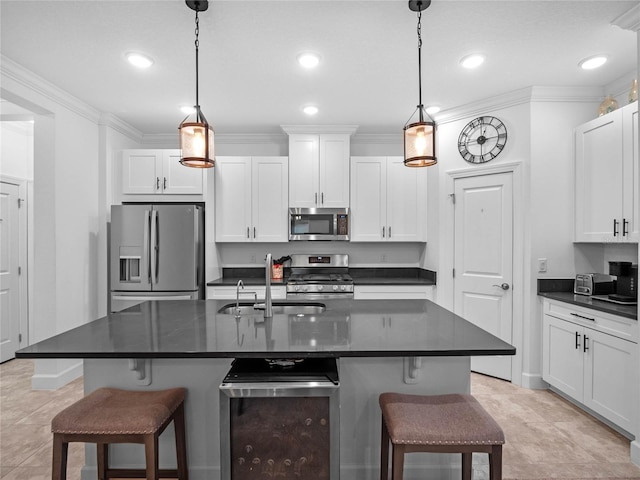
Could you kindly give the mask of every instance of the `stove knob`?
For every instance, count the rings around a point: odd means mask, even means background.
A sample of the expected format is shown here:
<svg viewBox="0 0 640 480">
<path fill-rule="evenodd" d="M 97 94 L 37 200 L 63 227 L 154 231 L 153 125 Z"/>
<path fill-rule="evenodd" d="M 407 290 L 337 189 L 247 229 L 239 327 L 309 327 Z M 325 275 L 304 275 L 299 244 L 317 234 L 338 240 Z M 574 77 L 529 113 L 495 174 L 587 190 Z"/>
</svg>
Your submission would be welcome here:
<svg viewBox="0 0 640 480">
<path fill-rule="evenodd" d="M 334 291 L 338 291 L 339 288 L 338 285 L 334 285 L 333 288 Z"/>
<path fill-rule="evenodd" d="M 319 285 L 318 288 L 319 291 L 322 291 L 324 287 L 323 285 Z"/>
<path fill-rule="evenodd" d="M 342 291 L 345 291 L 346 290 L 346 286 L 344 285 L 342 285 L 341 288 Z"/>
<path fill-rule="evenodd" d="M 308 289 L 308 286 L 303 286 L 302 289 L 305 293 Z"/>
<path fill-rule="evenodd" d="M 300 286 L 298 284 L 297 286 L 296 284 L 295 289 L 296 292 L 300 290 Z"/>
</svg>

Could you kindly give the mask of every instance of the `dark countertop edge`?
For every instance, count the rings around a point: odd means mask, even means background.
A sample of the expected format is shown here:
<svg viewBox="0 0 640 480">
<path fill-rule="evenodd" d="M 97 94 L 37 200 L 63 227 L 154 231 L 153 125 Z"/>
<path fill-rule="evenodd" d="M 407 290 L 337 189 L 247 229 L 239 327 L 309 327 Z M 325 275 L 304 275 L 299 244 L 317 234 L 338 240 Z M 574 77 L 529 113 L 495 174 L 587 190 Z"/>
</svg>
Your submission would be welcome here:
<svg viewBox="0 0 640 480">
<path fill-rule="evenodd" d="M 436 272 L 416 267 L 393 267 L 383 268 L 356 267 L 348 269 L 356 285 L 436 285 L 437 277 Z M 264 268 L 223 268 L 223 277 L 206 283 L 207 286 L 217 286 L 236 285 L 238 280 L 242 279 L 245 285 L 265 285 Z M 284 285 L 289 275 L 289 267 L 284 267 L 284 280 L 272 280 L 272 285 Z"/>
<path fill-rule="evenodd" d="M 85 353 L 67 354 L 62 357 L 55 354 L 46 353 L 40 354 L 36 353 L 16 352 L 16 358 L 45 359 L 126 359 L 130 358 L 145 359 L 163 359 L 226 358 L 334 358 L 401 357 L 432 357 L 514 355 L 517 349 L 510 349 L 449 350 L 433 351 L 425 352 L 420 350 L 404 352 L 382 350 L 345 352 L 337 353 L 329 351 L 307 352 L 248 352 L 190 353 L 180 352 L 172 353 L 168 352 L 160 353 L 133 353 L 129 354 L 121 353 Z"/>
<path fill-rule="evenodd" d="M 622 305 L 600 301 L 596 299 L 594 304 L 590 296 L 577 295 L 573 294 L 574 278 L 537 278 L 537 292 L 539 296 L 576 305 L 598 311 L 606 313 L 620 316 L 634 320 L 638 320 L 637 309 L 637 305 Z"/>
</svg>

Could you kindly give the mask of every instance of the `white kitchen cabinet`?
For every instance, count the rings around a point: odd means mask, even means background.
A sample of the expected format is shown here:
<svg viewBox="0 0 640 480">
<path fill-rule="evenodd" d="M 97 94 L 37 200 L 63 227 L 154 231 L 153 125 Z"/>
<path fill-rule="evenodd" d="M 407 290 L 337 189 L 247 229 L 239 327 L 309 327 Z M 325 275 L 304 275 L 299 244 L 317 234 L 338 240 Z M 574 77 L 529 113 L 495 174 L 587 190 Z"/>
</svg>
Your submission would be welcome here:
<svg viewBox="0 0 640 480">
<path fill-rule="evenodd" d="M 203 170 L 198 168 L 189 168 L 180 164 L 180 150 L 145 149 L 138 149 L 134 150 L 123 150 L 122 155 L 122 194 L 134 194 L 194 195 L 203 195 Z"/>
<path fill-rule="evenodd" d="M 351 157 L 351 241 L 370 242 L 390 241 L 395 242 L 426 242 L 426 211 L 427 171 L 423 168 L 411 168 L 404 166 L 403 157 Z"/>
<path fill-rule="evenodd" d="M 288 242 L 288 206 L 287 201 L 288 167 L 287 157 L 217 157 L 215 177 L 215 237 L 217 242 Z"/>
<path fill-rule="evenodd" d="M 543 379 L 556 389 L 628 432 L 634 432 L 634 420 L 638 404 L 637 335 L 637 321 L 545 299 L 543 305 Z"/>
<path fill-rule="evenodd" d="M 575 242 L 637 242 L 640 238 L 640 212 L 638 145 L 638 108 L 635 102 L 584 124 L 575 129 Z"/>
<path fill-rule="evenodd" d="M 409 299 L 434 300 L 434 291 L 435 287 L 430 285 L 354 285 L 354 299 L 367 299 L 382 300 Z"/>
<path fill-rule="evenodd" d="M 222 286 L 207 286 L 206 297 L 208 299 L 225 300 L 236 300 L 237 287 L 235 286 L 220 285 Z M 245 289 L 241 289 L 240 302 L 250 302 L 254 300 L 253 291 L 257 294 L 258 301 L 263 301 L 265 297 L 265 286 L 255 285 L 245 285 Z M 271 291 L 273 300 L 282 300 L 286 299 L 286 287 L 278 285 L 279 286 L 272 286 Z"/>
<path fill-rule="evenodd" d="M 289 134 L 289 206 L 299 208 L 349 208 L 349 170 L 350 134 Z"/>
</svg>

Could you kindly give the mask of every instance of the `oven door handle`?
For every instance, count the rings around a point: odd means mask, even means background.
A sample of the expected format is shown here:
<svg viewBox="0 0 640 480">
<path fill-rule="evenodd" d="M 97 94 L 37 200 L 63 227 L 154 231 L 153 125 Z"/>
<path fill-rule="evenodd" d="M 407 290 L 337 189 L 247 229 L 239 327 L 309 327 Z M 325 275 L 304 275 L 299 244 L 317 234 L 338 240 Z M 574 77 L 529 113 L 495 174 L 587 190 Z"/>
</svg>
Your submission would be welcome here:
<svg viewBox="0 0 640 480">
<path fill-rule="evenodd" d="M 337 390 L 339 387 L 339 380 L 335 383 L 329 380 L 324 381 L 295 381 L 291 382 L 277 381 L 253 382 L 242 382 L 238 381 L 230 382 L 224 382 L 219 385 L 219 390 L 230 397 L 281 397 L 294 396 L 299 396 L 303 393 L 314 396 L 313 391 L 323 390 L 326 394 L 326 390 Z"/>
</svg>

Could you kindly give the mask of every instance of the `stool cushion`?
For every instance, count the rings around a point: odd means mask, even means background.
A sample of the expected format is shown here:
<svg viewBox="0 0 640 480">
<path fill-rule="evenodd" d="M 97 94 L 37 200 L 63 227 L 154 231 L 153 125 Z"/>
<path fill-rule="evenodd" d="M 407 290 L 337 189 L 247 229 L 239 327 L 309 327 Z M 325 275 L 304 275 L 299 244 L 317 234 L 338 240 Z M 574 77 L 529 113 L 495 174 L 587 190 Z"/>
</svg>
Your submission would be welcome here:
<svg viewBox="0 0 640 480">
<path fill-rule="evenodd" d="M 458 394 L 438 395 L 414 395 L 394 393 L 384 393 L 378 398 L 384 419 L 392 444 L 442 445 L 493 445 L 504 444 L 505 440 L 504 433 L 495 421 L 471 395 Z"/>
<path fill-rule="evenodd" d="M 63 410 L 54 417 L 51 425 L 53 433 L 78 434 L 151 434 L 157 431 L 171 416 L 184 400 L 186 392 L 185 388 L 176 388 L 158 391 L 131 391 L 112 388 L 99 388 Z"/>
</svg>

